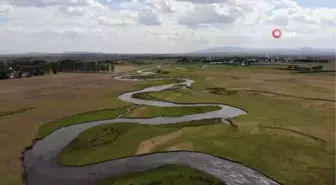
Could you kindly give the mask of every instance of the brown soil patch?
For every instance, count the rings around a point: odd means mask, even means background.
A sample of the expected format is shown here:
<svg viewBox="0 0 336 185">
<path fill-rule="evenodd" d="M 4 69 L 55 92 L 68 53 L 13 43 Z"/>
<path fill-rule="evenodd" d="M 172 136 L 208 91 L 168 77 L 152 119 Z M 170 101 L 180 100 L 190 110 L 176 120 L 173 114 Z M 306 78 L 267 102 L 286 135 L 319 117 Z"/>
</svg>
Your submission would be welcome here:
<svg viewBox="0 0 336 185">
<path fill-rule="evenodd" d="M 306 100 L 308 101 L 301 101 L 300 104 L 301 102 L 301 107 L 305 109 L 311 109 L 311 108 L 318 111 L 323 112 L 329 109 L 335 109 L 335 102 L 316 101 L 312 101 Z"/>
<path fill-rule="evenodd" d="M 167 151 L 174 151 L 183 150 L 187 150 L 191 151 L 195 149 L 194 148 L 193 143 L 189 142 L 182 142 L 184 143 L 180 143 L 172 146 L 168 148 L 167 147 Z"/>
<path fill-rule="evenodd" d="M 141 142 L 137 150 L 136 154 L 138 155 L 143 154 L 150 153 L 152 149 L 163 144 L 164 144 L 169 141 L 177 138 L 181 136 L 182 134 L 182 129 L 179 130 L 162 136 L 158 136 L 145 141 Z"/>
<path fill-rule="evenodd" d="M 126 114 L 125 117 L 141 117 L 141 115 L 145 115 L 143 114 L 147 111 L 147 107 L 138 107 L 136 108 L 131 111 L 129 112 L 131 113 Z"/>
<path fill-rule="evenodd" d="M 115 65 L 114 73 L 115 71 L 115 73 L 124 72 L 131 71 L 137 69 L 135 66 L 125 65 Z"/>
<path fill-rule="evenodd" d="M 260 134 L 260 129 L 256 127 L 257 128 L 252 128 L 249 132 L 249 133 L 254 134 Z"/>
</svg>

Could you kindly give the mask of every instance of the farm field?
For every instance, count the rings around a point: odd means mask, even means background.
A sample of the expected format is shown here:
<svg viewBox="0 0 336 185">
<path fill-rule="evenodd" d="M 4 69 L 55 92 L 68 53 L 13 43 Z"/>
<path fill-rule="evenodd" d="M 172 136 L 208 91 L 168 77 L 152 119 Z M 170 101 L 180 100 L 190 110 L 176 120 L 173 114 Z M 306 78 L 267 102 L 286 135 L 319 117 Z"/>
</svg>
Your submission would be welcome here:
<svg viewBox="0 0 336 185">
<path fill-rule="evenodd" d="M 242 163 L 261 172 L 286 185 L 322 184 L 327 185 L 335 184 L 335 74 L 300 74 L 289 71 L 275 69 L 271 66 L 252 66 L 248 67 L 234 66 L 170 65 L 163 65 L 161 69 L 168 72 L 164 74 L 158 74 L 157 77 L 178 77 L 192 79 L 196 82 L 187 88 L 179 87 L 163 91 L 141 94 L 138 98 L 184 103 L 219 103 L 231 105 L 246 110 L 248 114 L 234 118 L 231 125 L 217 119 L 182 124 L 162 125 L 140 125 L 132 123 L 122 123 L 102 125 L 86 130 L 65 148 L 58 158 L 65 165 L 84 165 L 127 156 L 176 150 L 199 151 Z M 118 81 L 113 79 L 111 74 L 59 74 L 55 76 L 5 81 L 0 81 L 0 93 L 0 101 L 3 107 L 0 111 L 0 142 L 7 151 L 0 154 L 0 184 L 20 184 L 20 177 L 22 170 L 19 158 L 23 148 L 29 145 L 31 140 L 37 137 L 43 138 L 56 129 L 65 126 L 90 121 L 115 118 L 133 105 L 116 98 L 122 93 L 156 85 L 172 83 L 170 79 L 151 81 Z M 122 117 L 144 118 L 162 116 L 177 116 L 216 110 L 216 107 L 178 108 L 157 108 L 149 106 L 136 106 Z M 156 177 L 146 172 L 102 180 L 100 184 L 104 185 L 113 182 L 120 184 L 130 181 L 137 183 L 150 183 L 160 180 L 162 172 L 175 176 L 179 173 L 200 173 L 185 167 L 169 166 L 158 169 Z M 133 70 L 141 66 L 132 66 L 129 70 Z M 186 179 L 181 178 L 181 183 L 185 184 Z M 145 177 L 152 180 L 141 181 Z M 158 72 L 155 66 L 151 71 Z M 214 180 L 215 184 L 221 184 Z"/>
</svg>

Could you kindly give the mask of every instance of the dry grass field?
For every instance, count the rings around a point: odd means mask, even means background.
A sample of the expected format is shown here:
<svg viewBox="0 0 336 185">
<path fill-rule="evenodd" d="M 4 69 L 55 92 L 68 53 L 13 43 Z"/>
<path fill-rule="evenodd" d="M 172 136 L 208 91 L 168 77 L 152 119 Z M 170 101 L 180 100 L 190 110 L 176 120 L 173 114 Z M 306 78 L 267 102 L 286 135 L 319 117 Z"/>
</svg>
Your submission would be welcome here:
<svg viewBox="0 0 336 185">
<path fill-rule="evenodd" d="M 226 67 L 210 66 L 205 70 L 194 70 L 195 66 L 191 66 L 188 71 L 183 71 L 183 75 L 193 76 L 196 80 L 191 89 L 176 91 L 167 91 L 151 93 L 154 98 L 165 99 L 170 101 L 185 102 L 192 102 L 196 100 L 207 102 L 221 102 L 231 104 L 243 108 L 250 112 L 246 117 L 253 116 L 250 114 L 258 111 L 254 109 L 262 109 L 266 105 L 273 108 L 272 112 L 279 114 L 278 121 L 280 123 L 284 120 L 279 120 L 280 116 L 286 105 L 296 112 L 308 113 L 312 116 L 316 116 L 316 119 L 321 122 L 315 123 L 313 119 L 304 126 L 298 123 L 299 129 L 309 129 L 309 132 L 313 132 L 331 142 L 330 145 L 334 149 L 335 141 L 335 105 L 336 99 L 335 78 L 335 74 L 303 74 L 291 73 L 287 71 L 275 70 L 271 67 L 253 67 L 249 68 L 239 67 Z M 209 89 L 214 87 L 234 92 L 232 95 L 209 93 Z M 290 122 L 291 117 L 288 117 L 287 123 L 291 123 L 293 128 L 296 124 Z M 268 119 L 260 117 L 260 121 Z M 176 73 L 177 69 L 171 70 Z M 275 117 L 274 121 L 278 120 Z"/>
<path fill-rule="evenodd" d="M 335 75 L 331 73 L 300 74 L 282 70 L 275 70 L 270 67 L 249 67 L 251 68 L 211 66 L 204 70 L 197 70 L 191 66 L 188 71 L 183 71 L 183 74 L 195 78 L 196 82 L 190 89 L 178 90 L 170 90 L 148 94 L 155 99 L 163 99 L 178 102 L 219 102 L 234 105 L 247 110 L 248 114 L 234 119 L 234 123 L 239 126 L 237 130 L 231 131 L 219 125 L 203 128 L 192 128 L 185 130 L 180 137 L 166 142 L 152 151 L 167 151 L 174 148 L 207 152 L 244 163 L 265 173 L 285 184 L 321 184 L 330 185 L 335 184 Z M 171 73 L 180 73 L 173 69 Z M 210 140 L 214 142 L 206 142 Z"/>
<path fill-rule="evenodd" d="M 117 95 L 123 92 L 137 89 L 133 82 L 126 83 L 112 79 L 113 73 L 109 74 L 78 74 L 75 73 L 61 74 L 54 75 L 21 79 L 7 80 L 0 81 L 0 163 L 0 185 L 21 184 L 21 174 L 22 170 L 20 160 L 21 153 L 25 147 L 30 145 L 40 125 L 58 119 L 80 113 L 95 110 L 127 106 L 130 104 L 118 100 Z M 116 72 L 122 72 L 136 69 L 136 67 L 130 66 L 116 66 Z M 24 111 L 8 115 L 13 111 L 19 111 L 23 109 L 28 109 Z"/>
</svg>

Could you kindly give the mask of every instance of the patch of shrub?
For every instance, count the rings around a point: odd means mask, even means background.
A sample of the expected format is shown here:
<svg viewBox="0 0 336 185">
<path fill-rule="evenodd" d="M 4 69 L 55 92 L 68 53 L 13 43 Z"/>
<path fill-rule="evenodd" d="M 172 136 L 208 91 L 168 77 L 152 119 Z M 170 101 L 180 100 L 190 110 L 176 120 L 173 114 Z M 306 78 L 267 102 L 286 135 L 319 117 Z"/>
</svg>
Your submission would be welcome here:
<svg viewBox="0 0 336 185">
<path fill-rule="evenodd" d="M 214 87 L 216 88 L 207 88 L 208 91 L 209 89 L 209 93 L 220 95 L 234 95 L 238 93 L 238 91 L 234 90 L 228 90 L 224 88 Z"/>
<path fill-rule="evenodd" d="M 146 100 L 152 100 L 161 101 L 161 99 L 159 99 L 150 95 L 148 92 L 143 92 L 141 93 L 137 93 L 132 95 L 133 98 L 141 99 Z"/>
<path fill-rule="evenodd" d="M 319 66 L 313 66 L 312 69 L 315 70 L 322 70 L 323 68 L 323 66 L 321 65 L 317 65 Z"/>
<path fill-rule="evenodd" d="M 162 74 L 169 74 L 169 72 L 168 71 L 164 71 L 164 70 L 159 69 L 158 68 L 157 73 Z"/>
</svg>

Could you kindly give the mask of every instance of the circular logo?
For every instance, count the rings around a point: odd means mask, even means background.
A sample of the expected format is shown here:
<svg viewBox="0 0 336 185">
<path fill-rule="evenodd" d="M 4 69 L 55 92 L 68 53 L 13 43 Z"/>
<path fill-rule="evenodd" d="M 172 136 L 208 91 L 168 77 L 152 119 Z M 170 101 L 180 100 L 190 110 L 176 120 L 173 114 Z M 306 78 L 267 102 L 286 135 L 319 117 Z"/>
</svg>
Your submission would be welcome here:
<svg viewBox="0 0 336 185">
<path fill-rule="evenodd" d="M 282 31 L 279 29 L 275 29 L 272 31 L 272 35 L 275 39 L 279 39 L 282 35 Z"/>
</svg>

